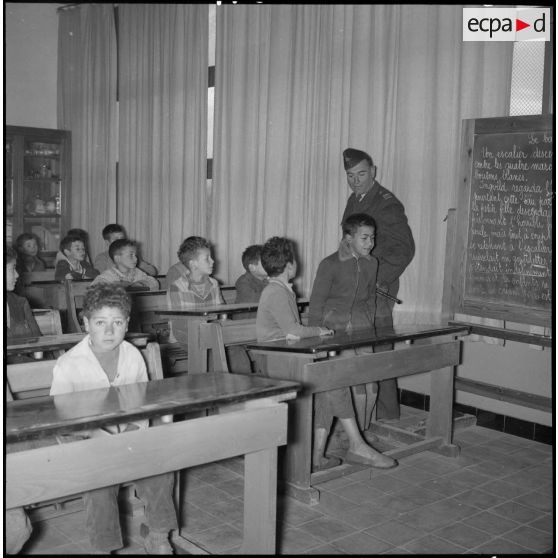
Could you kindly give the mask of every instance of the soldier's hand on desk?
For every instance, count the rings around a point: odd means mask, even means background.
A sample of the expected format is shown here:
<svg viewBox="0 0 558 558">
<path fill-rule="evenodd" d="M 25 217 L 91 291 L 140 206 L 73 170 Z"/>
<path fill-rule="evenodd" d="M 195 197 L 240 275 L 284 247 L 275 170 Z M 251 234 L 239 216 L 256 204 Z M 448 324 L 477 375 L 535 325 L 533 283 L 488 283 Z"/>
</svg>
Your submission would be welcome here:
<svg viewBox="0 0 558 558">
<path fill-rule="evenodd" d="M 334 330 L 327 328 L 320 327 L 320 336 L 325 336 L 332 335 L 336 332 Z"/>
</svg>

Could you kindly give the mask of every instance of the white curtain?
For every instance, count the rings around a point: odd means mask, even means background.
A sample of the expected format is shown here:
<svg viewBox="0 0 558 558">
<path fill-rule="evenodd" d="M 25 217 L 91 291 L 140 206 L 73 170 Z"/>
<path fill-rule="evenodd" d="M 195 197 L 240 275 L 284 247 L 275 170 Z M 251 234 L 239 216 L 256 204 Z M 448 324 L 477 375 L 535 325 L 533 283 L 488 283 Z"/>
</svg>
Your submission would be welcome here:
<svg viewBox="0 0 558 558">
<path fill-rule="evenodd" d="M 243 272 L 239 256 L 247 245 L 262 242 L 272 235 L 287 236 L 298 243 L 300 266 L 298 291 L 308 297 L 319 260 L 337 249 L 342 212 L 349 194 L 340 154 L 348 145 L 369 152 L 378 166 L 378 180 L 404 203 L 417 247 L 415 258 L 403 275 L 399 295 L 405 303 L 395 311 L 397 322 L 426 321 L 440 316 L 444 267 L 445 233 L 444 217 L 457 198 L 461 119 L 508 115 L 512 43 L 463 43 L 461 39 L 462 6 L 415 5 L 270 5 L 248 6 L 237 5 L 217 7 L 214 173 L 210 230 L 219 263 L 217 275 L 228 284 Z"/>
<path fill-rule="evenodd" d="M 119 148 L 118 220 L 127 230 L 129 237 L 141 241 L 143 257 L 158 267 L 160 273 L 166 274 L 168 267 L 177 261 L 177 249 L 186 235 L 205 235 L 206 211 L 207 76 L 208 5 L 164 4 L 119 4 Z"/>
<path fill-rule="evenodd" d="M 106 224 L 116 220 L 117 107 L 116 100 L 116 38 L 113 5 L 83 5 L 60 11 L 58 50 L 58 128 L 70 130 L 72 143 L 71 227 L 88 230 L 90 237 L 90 248 L 93 256 L 104 249 L 101 231 Z"/>
</svg>

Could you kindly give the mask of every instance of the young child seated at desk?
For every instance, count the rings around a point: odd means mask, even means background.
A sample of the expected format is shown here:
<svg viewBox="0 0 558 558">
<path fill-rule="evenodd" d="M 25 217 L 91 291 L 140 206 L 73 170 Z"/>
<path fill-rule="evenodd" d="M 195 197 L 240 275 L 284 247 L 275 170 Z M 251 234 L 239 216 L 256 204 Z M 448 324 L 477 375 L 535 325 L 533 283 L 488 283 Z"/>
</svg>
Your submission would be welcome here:
<svg viewBox="0 0 558 558">
<path fill-rule="evenodd" d="M 214 261 L 211 256 L 211 247 L 209 242 L 202 237 L 192 236 L 185 239 L 181 244 L 177 253 L 180 262 L 170 267 L 167 275 L 168 288 L 167 293 L 167 301 L 170 308 L 183 308 L 196 307 L 202 305 L 210 305 L 223 304 L 224 302 L 218 283 L 212 276 Z M 170 320 L 172 339 L 187 347 L 187 325 L 186 320 Z"/>
<path fill-rule="evenodd" d="M 257 313 L 256 328 L 258 341 L 270 341 L 278 339 L 298 338 L 334 334 L 330 327 L 315 326 L 305 326 L 301 324 L 295 297 L 289 283 L 295 277 L 297 267 L 292 242 L 285 238 L 273 237 L 264 244 L 261 255 L 262 265 L 270 277 L 268 285 L 262 293 Z M 390 468 L 396 466 L 397 462 L 391 458 L 383 455 L 367 444 L 360 434 L 354 413 L 350 390 L 346 388 L 342 388 L 314 395 L 314 413 L 315 417 L 313 449 L 312 453 L 313 471 L 330 468 L 340 464 L 341 460 L 335 457 L 325 455 L 325 446 L 333 415 L 338 417 L 349 438 L 349 449 L 346 457 L 347 461 L 379 468 Z M 257 358 L 263 372 L 260 359 Z"/>
<path fill-rule="evenodd" d="M 54 367 L 50 395 L 54 395 L 148 381 L 145 363 L 141 354 L 133 345 L 124 340 L 127 329 L 131 307 L 131 301 L 124 288 L 116 285 L 100 284 L 89 289 L 84 300 L 84 325 L 88 335 L 74 347 L 59 358 Z M 178 527 L 176 512 L 173 501 L 174 478 L 172 472 L 135 481 L 138 496 L 144 503 L 148 527 L 142 526 L 142 533 L 148 532 L 144 539 L 146 554 L 173 554 L 168 538 L 169 531 Z M 92 548 L 98 553 L 107 553 L 122 547 L 122 543 L 117 496 L 119 487 L 116 485 L 84 493 L 86 527 Z M 140 420 L 133 423 L 123 424 L 91 431 L 89 437 L 108 435 L 147 427 L 147 421 Z"/>
<path fill-rule="evenodd" d="M 90 252 L 89 247 L 89 237 L 88 233 L 84 229 L 78 228 L 72 228 L 67 231 L 66 236 L 75 236 L 79 238 L 83 241 L 86 253 L 85 257 L 85 261 L 97 269 L 91 262 Z M 64 260 L 65 258 L 64 254 L 59 250 L 56 254 L 54 263 L 56 268 L 56 266 L 60 260 Z"/>
<path fill-rule="evenodd" d="M 94 267 L 100 271 L 101 273 L 113 267 L 114 263 L 110 256 L 108 248 L 116 240 L 127 238 L 126 232 L 123 226 L 113 223 L 105 226 L 102 231 L 103 238 L 107 247 L 107 250 L 97 255 L 94 261 Z M 157 269 L 151 264 L 138 257 L 137 267 L 149 275 L 154 277 L 157 273 Z"/>
<path fill-rule="evenodd" d="M 60 246 L 60 251 L 64 257 L 56 264 L 54 277 L 56 281 L 61 281 L 65 279 L 93 279 L 100 273 L 86 259 L 87 255 L 83 239 L 75 235 L 68 235 L 62 239 Z"/>
<path fill-rule="evenodd" d="M 251 245 L 246 248 L 242 254 L 242 263 L 245 269 L 245 273 L 238 278 L 235 284 L 236 295 L 235 303 L 250 303 L 259 302 L 262 291 L 268 283 L 268 276 L 261 263 L 261 245 Z M 233 344 L 225 348 L 229 365 L 230 371 L 236 373 L 250 374 L 254 371 L 252 366 L 252 362 L 244 345 Z M 238 316 L 238 319 L 252 319 L 256 317 L 256 312 L 247 312 Z M 233 320 L 237 318 L 236 316 L 231 316 Z"/>
<path fill-rule="evenodd" d="M 136 245 L 133 241 L 126 239 L 117 239 L 109 246 L 109 254 L 113 262 L 113 266 L 103 272 L 94 279 L 92 285 L 103 283 L 118 283 L 126 287 L 143 287 L 152 291 L 159 290 L 159 285 L 158 281 L 137 267 L 137 252 Z"/>
<path fill-rule="evenodd" d="M 268 282 L 268 276 L 261 263 L 261 245 L 251 245 L 245 249 L 242 255 L 242 263 L 245 269 L 245 273 L 238 278 L 235 284 L 236 294 L 235 303 L 243 303 L 258 302 L 262 292 Z"/>
<path fill-rule="evenodd" d="M 11 248 L 6 248 L 4 256 L 6 284 L 5 302 L 6 306 L 6 335 L 8 344 L 22 338 L 38 337 L 42 335 L 31 309 L 29 303 L 25 298 L 18 295 L 13 292 L 15 288 L 19 274 L 16 268 L 16 256 L 15 251 Z M 5 361 L 9 364 L 21 362 L 32 361 L 32 358 L 24 354 L 20 355 L 8 355 Z"/>
<path fill-rule="evenodd" d="M 46 269 L 46 264 L 39 256 L 39 241 L 37 235 L 30 233 L 23 233 L 18 236 L 16 240 L 17 258 L 16 268 L 19 274 L 28 272 L 43 271 Z"/>
<path fill-rule="evenodd" d="M 376 304 L 376 282 L 378 262 L 370 253 L 373 248 L 376 228 L 373 218 L 366 214 L 353 214 L 346 219 L 342 226 L 343 237 L 338 250 L 320 262 L 314 282 L 310 299 L 309 318 L 308 325 L 320 325 L 349 333 L 354 329 L 374 327 Z M 355 386 L 351 388 L 360 427 L 367 442 L 373 442 L 378 439 L 367 430 L 373 400 L 373 384 Z M 316 439 L 324 443 L 331 425 L 331 419 L 325 423 L 326 433 L 320 432 Z M 362 348 L 345 352 L 344 356 L 373 352 L 371 348 Z"/>
</svg>

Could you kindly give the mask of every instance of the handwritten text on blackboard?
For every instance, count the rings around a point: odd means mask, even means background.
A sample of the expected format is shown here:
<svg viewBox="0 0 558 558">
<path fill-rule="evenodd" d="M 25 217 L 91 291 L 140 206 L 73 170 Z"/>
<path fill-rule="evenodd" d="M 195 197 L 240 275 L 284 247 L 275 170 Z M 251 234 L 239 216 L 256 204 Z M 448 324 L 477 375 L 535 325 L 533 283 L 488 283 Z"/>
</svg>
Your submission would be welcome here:
<svg viewBox="0 0 558 558">
<path fill-rule="evenodd" d="M 465 296 L 469 298 L 545 308 L 551 303 L 552 280 L 552 214 L 553 192 L 552 175 L 553 137 L 551 132 L 520 132 L 504 134 L 486 134 L 475 137 L 473 157 L 465 287 Z"/>
</svg>

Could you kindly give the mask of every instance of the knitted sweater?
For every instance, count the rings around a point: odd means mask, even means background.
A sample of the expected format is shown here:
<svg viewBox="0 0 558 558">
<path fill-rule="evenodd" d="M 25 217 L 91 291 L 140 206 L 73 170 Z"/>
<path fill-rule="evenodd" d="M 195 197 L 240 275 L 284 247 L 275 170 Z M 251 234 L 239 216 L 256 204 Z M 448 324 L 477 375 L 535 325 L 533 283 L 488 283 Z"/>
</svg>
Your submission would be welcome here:
<svg viewBox="0 0 558 558">
<path fill-rule="evenodd" d="M 291 287 L 280 280 L 275 278 L 270 278 L 269 283 L 264 289 L 261 295 L 256 318 L 256 333 L 258 341 L 269 341 L 283 339 L 289 334 L 302 338 L 320 336 L 320 327 L 311 327 L 302 325 L 300 319 L 295 295 Z"/>
</svg>

